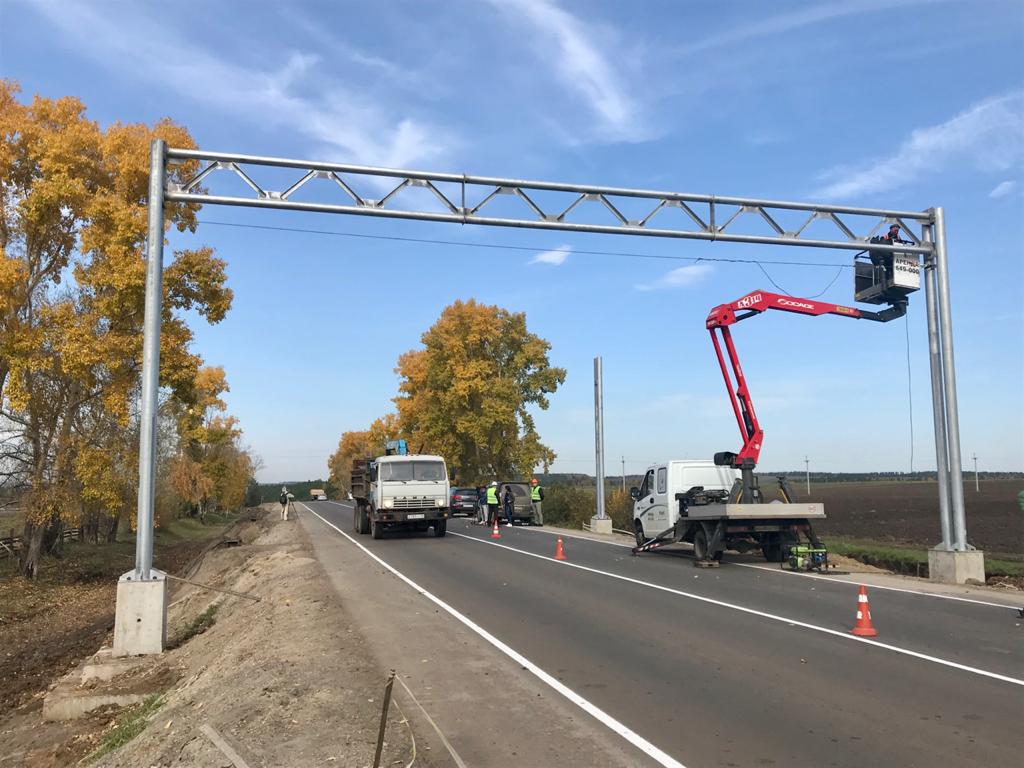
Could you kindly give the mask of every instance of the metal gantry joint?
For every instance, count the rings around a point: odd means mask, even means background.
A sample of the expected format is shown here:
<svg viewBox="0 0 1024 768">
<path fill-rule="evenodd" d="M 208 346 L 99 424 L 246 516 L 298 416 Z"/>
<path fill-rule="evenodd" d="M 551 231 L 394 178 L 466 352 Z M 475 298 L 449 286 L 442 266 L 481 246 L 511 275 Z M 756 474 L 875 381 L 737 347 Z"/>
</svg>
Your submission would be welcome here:
<svg viewBox="0 0 1024 768">
<path fill-rule="evenodd" d="M 166 197 L 169 201 L 311 211 L 484 225 L 645 236 L 863 250 L 872 237 L 898 224 L 907 245 L 871 244 L 872 249 L 929 255 L 932 250 L 922 231 L 934 221 L 932 211 L 904 211 L 549 182 L 337 164 L 169 148 L 168 161 L 198 161 L 203 167 L 187 181 L 167 184 Z M 255 180 L 270 169 L 295 169 L 298 177 L 277 189 Z M 223 181 L 224 173 L 241 180 L 248 194 L 221 194 L 204 185 Z M 515 215 L 497 215 L 498 199 L 511 196 L 520 202 Z M 330 194 L 310 198 L 311 180 L 329 181 Z M 426 189 L 430 196 L 402 194 L 410 188 Z M 371 198 L 366 190 L 380 191 L 381 197 Z"/>
</svg>

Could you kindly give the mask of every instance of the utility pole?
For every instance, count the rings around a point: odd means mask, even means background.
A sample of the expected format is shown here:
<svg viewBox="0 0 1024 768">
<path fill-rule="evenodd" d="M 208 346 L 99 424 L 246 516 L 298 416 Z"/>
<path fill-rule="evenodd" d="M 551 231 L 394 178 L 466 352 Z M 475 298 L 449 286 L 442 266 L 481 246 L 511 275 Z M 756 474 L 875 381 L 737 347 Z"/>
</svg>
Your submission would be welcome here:
<svg viewBox="0 0 1024 768">
<path fill-rule="evenodd" d="M 622 492 L 625 493 L 626 487 L 625 479 L 625 475 L 624 456 L 621 458 L 622 464 Z"/>
<path fill-rule="evenodd" d="M 809 459 L 805 454 L 805 466 L 806 484 L 807 494 L 809 498 L 811 492 L 810 490 L 809 467 Z"/>
<path fill-rule="evenodd" d="M 612 533 L 612 520 L 606 515 L 605 502 L 604 441 L 603 426 L 603 378 L 602 357 L 594 357 L 594 384 L 596 483 L 596 513 L 591 520 L 591 530 L 600 533 Z"/>
<path fill-rule="evenodd" d="M 974 462 L 975 480 L 976 492 L 980 492 L 980 488 L 978 471 L 977 456 L 975 452 L 972 456 Z"/>
</svg>

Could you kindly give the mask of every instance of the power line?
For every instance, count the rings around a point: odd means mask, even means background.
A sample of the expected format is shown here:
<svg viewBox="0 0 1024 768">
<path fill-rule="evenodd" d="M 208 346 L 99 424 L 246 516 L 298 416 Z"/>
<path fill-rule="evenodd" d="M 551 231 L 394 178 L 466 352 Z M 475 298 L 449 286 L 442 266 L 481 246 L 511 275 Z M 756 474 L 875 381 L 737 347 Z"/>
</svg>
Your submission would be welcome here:
<svg viewBox="0 0 1024 768">
<path fill-rule="evenodd" d="M 803 297 L 812 299 L 817 298 L 825 294 L 842 274 L 842 270 L 850 267 L 847 265 L 839 265 L 838 269 L 835 275 L 823 289 L 814 295 Z M 783 288 L 775 281 L 762 264 L 770 262 L 755 262 L 762 272 L 775 288 L 787 295 L 792 296 L 793 294 Z"/>
<path fill-rule="evenodd" d="M 551 250 L 551 245 L 535 246 L 525 246 L 491 243 L 451 241 L 447 240 L 381 235 L 339 231 L 264 225 L 206 220 L 197 220 L 200 224 L 228 227 L 311 234 L 330 236 L 423 244 L 531 252 L 540 252 Z M 784 266 L 837 268 L 836 263 L 820 262 L 805 262 L 747 259 L 720 257 L 705 257 L 670 255 L 629 252 L 583 250 L 574 249 L 570 252 L 576 254 L 662 260 L 748 264 L 764 264 Z M 840 270 L 853 268 L 849 265 L 839 265 Z"/>
</svg>

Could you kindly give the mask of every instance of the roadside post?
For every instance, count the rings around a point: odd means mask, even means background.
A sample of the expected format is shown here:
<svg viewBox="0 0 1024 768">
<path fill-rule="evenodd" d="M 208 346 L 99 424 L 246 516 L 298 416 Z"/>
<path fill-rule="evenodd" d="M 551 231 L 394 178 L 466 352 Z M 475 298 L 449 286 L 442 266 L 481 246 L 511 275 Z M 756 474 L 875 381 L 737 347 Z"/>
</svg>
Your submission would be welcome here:
<svg viewBox="0 0 1024 768">
<path fill-rule="evenodd" d="M 602 357 L 594 357 L 595 425 L 596 481 L 596 513 L 591 520 L 591 532 L 612 534 L 612 520 L 606 515 L 605 500 L 604 445 L 603 426 L 603 378 Z"/>
</svg>

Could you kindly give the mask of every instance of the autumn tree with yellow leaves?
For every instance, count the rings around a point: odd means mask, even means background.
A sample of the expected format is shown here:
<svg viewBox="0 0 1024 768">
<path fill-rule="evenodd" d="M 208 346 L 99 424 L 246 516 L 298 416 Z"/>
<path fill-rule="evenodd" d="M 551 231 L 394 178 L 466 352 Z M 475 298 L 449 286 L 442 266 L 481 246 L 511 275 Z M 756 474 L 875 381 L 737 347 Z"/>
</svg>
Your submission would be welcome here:
<svg viewBox="0 0 1024 768">
<path fill-rule="evenodd" d="M 104 129 L 86 117 L 84 104 L 74 98 L 18 100 L 18 85 L 0 81 L 0 482 L 28 487 L 23 499 L 26 516 L 20 571 L 34 576 L 41 553 L 59 546 L 63 527 L 104 516 L 118 519 L 134 506 L 137 477 L 137 433 L 144 301 L 149 145 L 157 137 L 178 148 L 195 146 L 187 130 L 165 119 L 152 126 L 115 124 Z M 208 248 L 174 252 L 165 271 L 159 382 L 171 401 L 185 408 L 192 404 L 202 360 L 188 349 L 193 336 L 183 313 L 189 309 L 213 324 L 222 320 L 233 297 L 225 282 L 224 263 Z M 198 206 L 170 202 L 165 210 L 167 226 L 194 231 Z M 196 171 L 188 161 L 169 170 L 170 181 L 182 182 Z"/>
<path fill-rule="evenodd" d="M 529 408 L 548 409 L 550 396 L 565 379 L 565 370 L 549 364 L 550 343 L 527 330 L 526 315 L 469 300 L 456 302 L 446 308 L 433 326 L 421 338 L 424 348 L 402 354 L 395 372 L 400 375 L 399 396 L 395 398 L 401 430 L 417 450 L 444 456 L 458 483 L 481 484 L 494 479 L 527 477 L 537 465 L 548 467 L 556 455 L 541 442 Z"/>
</svg>

